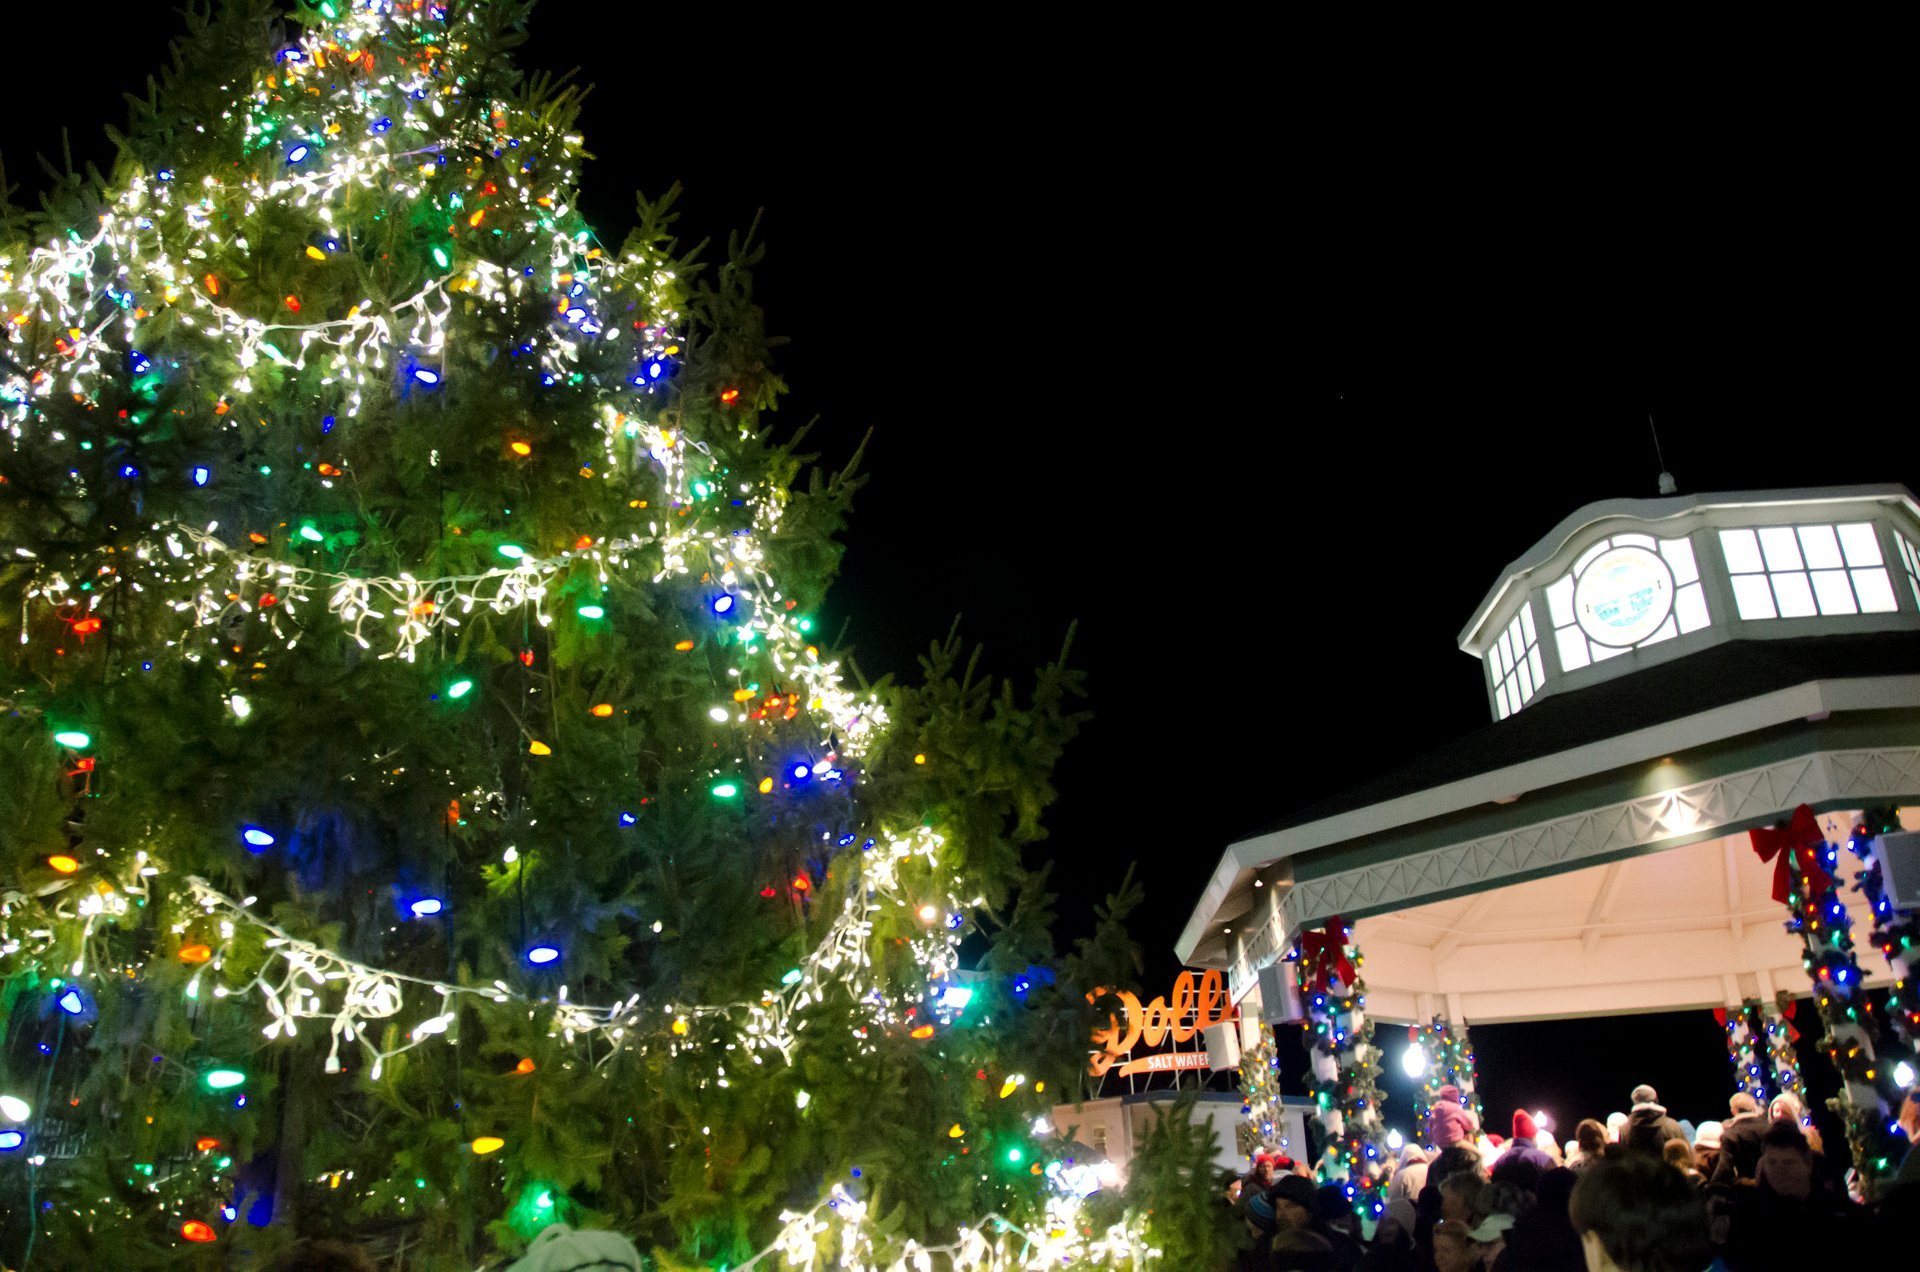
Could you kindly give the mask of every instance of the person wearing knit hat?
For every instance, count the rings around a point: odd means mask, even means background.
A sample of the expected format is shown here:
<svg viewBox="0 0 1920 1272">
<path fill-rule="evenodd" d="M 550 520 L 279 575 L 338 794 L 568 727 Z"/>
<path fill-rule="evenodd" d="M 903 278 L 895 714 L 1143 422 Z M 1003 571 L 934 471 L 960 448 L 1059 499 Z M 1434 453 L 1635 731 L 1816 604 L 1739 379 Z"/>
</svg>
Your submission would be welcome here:
<svg viewBox="0 0 1920 1272">
<path fill-rule="evenodd" d="M 1526 1109 L 1516 1109 L 1511 1118 L 1512 1136 L 1494 1170 L 1494 1178 L 1501 1179 L 1500 1166 L 1509 1163 L 1523 1163 L 1532 1168 L 1533 1179 L 1554 1168 L 1556 1164 L 1550 1155 L 1540 1148 L 1538 1143 L 1539 1133 L 1535 1120 Z M 1516 1168 L 1508 1166 L 1510 1172 Z"/>
<path fill-rule="evenodd" d="M 1440 1089 L 1436 1100 L 1429 1110 L 1426 1128 L 1428 1140 L 1439 1150 L 1461 1143 L 1472 1143 L 1478 1131 L 1478 1126 L 1472 1114 L 1464 1107 L 1462 1092 L 1457 1085 L 1447 1084 Z"/>
<path fill-rule="evenodd" d="M 1633 1106 L 1620 1141 L 1626 1149 L 1646 1153 L 1657 1158 L 1663 1157 L 1665 1143 L 1675 1140 L 1686 1141 L 1686 1134 L 1658 1100 L 1657 1091 L 1649 1085 L 1641 1084 L 1632 1091 Z"/>
<path fill-rule="evenodd" d="M 1616 1111 L 1608 1114 L 1605 1122 L 1608 1140 L 1613 1143 L 1623 1143 L 1623 1134 L 1629 1119 L 1627 1114 Z"/>
<path fill-rule="evenodd" d="M 564 1223 L 554 1223 L 539 1233 L 525 1256 L 508 1267 L 507 1272 L 640 1272 L 642 1265 L 639 1254 L 631 1242 L 619 1234 L 606 1231 L 576 1231 Z"/>
<path fill-rule="evenodd" d="M 1720 1152 L 1723 1133 L 1723 1124 L 1716 1121 L 1707 1121 L 1700 1124 L 1695 1133 L 1692 1144 L 1695 1168 L 1707 1179 L 1712 1179 Z"/>
<path fill-rule="evenodd" d="M 1762 1149 L 1761 1141 L 1768 1124 L 1762 1114 L 1759 1102 L 1752 1094 L 1741 1090 L 1729 1098 L 1730 1115 L 1721 1126 L 1715 1166 L 1709 1177 L 1711 1183 L 1731 1184 L 1741 1179 L 1752 1180 Z"/>
</svg>

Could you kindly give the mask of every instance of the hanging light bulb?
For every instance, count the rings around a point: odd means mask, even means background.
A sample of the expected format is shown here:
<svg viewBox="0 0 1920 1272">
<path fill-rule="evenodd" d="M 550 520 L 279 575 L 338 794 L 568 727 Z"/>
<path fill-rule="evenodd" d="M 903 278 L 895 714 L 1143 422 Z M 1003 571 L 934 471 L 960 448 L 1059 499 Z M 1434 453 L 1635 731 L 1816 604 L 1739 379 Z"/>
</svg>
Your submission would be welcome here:
<svg viewBox="0 0 1920 1272">
<path fill-rule="evenodd" d="M 87 1008 L 86 997 L 76 988 L 68 988 L 57 998 L 57 1005 L 68 1014 L 77 1016 L 85 1012 Z"/>
<path fill-rule="evenodd" d="M 1407 1047 L 1402 1056 L 1402 1070 L 1408 1077 L 1416 1079 L 1423 1077 L 1428 1070 L 1429 1060 L 1424 1049 L 1417 1045 Z"/>
<path fill-rule="evenodd" d="M 561 958 L 561 951 L 556 947 L 549 945 L 538 945 L 528 950 L 526 957 L 529 962 L 536 965 L 547 965 Z"/>
<path fill-rule="evenodd" d="M 76 730 L 63 730 L 54 734 L 53 739 L 57 744 L 68 749 L 79 750 L 88 748 L 91 742 L 90 735 L 82 731 Z"/>
<path fill-rule="evenodd" d="M 410 910 L 417 917 L 427 917 L 441 914 L 444 908 L 442 900 L 438 898 L 429 897 L 417 900 L 411 903 Z"/>
<path fill-rule="evenodd" d="M 271 833 L 257 826 L 248 826 L 243 829 L 242 838 L 250 848 L 257 850 L 272 846 L 276 841 L 276 837 Z"/>
<path fill-rule="evenodd" d="M 711 605 L 712 612 L 717 615 L 726 615 L 734 608 L 735 599 L 732 595 L 723 593 L 712 600 Z"/>
<path fill-rule="evenodd" d="M 32 1116 L 31 1109 L 27 1102 L 13 1095 L 0 1095 L 0 1115 L 15 1123 L 26 1123 Z"/>
</svg>

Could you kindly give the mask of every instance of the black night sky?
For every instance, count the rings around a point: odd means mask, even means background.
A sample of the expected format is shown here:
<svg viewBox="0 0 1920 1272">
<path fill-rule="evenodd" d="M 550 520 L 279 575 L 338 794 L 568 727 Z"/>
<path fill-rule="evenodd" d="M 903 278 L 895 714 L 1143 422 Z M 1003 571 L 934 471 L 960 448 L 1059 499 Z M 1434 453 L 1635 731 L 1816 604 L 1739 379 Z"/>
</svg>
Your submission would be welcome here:
<svg viewBox="0 0 1920 1272">
<path fill-rule="evenodd" d="M 1299 808 L 1486 722 L 1479 667 L 1453 639 L 1501 568 L 1582 503 L 1657 491 L 1649 412 L 1682 491 L 1895 481 L 1920 486 L 1894 256 L 1895 176 L 1861 106 L 1806 102 L 1723 84 L 1709 106 L 1697 78 L 1647 66 L 1590 87 L 1389 65 L 1339 45 L 1288 52 L 1271 30 L 1045 27 L 1006 15 L 776 33 L 739 11 L 542 0 L 520 64 L 597 84 L 585 107 L 587 206 L 605 241 L 620 241 L 633 190 L 683 183 L 683 238 L 724 240 L 758 216 L 768 255 L 757 284 L 792 392 L 782 412 L 836 467 L 873 434 L 830 622 L 870 676 L 902 671 L 959 616 L 995 671 L 1020 679 L 1055 655 L 1071 622 L 1095 718 L 1061 770 L 1049 841 L 1066 937 L 1086 928 L 1092 904 L 1136 861 L 1151 898 L 1136 924 L 1153 993 L 1177 970 L 1170 947 L 1222 848 Z M 1516 1102 L 1603 1115 L 1646 1079 L 1695 1121 L 1722 1107 L 1728 1076 L 1710 1015 L 1477 1029 L 1490 1110 L 1501 1122 Z M 31 204 L 66 127 L 78 161 L 111 157 L 104 135 L 182 22 L 163 6 L 66 33 L 16 31 L 15 50 L 41 47 L 31 111 L 11 110 L 0 144 L 17 202 Z"/>
</svg>

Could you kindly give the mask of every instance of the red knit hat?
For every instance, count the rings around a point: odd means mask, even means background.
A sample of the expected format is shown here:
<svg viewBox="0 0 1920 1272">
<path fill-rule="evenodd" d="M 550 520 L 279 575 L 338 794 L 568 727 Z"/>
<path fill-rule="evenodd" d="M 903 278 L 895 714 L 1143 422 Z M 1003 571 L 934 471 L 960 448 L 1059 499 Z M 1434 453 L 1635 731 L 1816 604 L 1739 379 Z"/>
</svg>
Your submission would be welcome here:
<svg viewBox="0 0 1920 1272">
<path fill-rule="evenodd" d="M 1531 1144 L 1536 1142 L 1538 1130 L 1534 1120 L 1528 1112 L 1522 1109 L 1514 1112 L 1512 1120 L 1513 1139 Z"/>
</svg>

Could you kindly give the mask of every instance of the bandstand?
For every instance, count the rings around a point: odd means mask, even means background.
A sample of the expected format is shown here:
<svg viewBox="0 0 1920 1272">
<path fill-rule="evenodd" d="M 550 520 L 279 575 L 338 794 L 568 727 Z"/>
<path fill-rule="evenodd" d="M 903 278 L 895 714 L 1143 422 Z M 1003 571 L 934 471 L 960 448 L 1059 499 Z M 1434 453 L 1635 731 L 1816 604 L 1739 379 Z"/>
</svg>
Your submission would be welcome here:
<svg viewBox="0 0 1920 1272">
<path fill-rule="evenodd" d="M 1400 770 L 1351 789 L 1224 851 L 1178 943 L 1187 965 L 1223 969 L 1254 1046 L 1257 1020 L 1308 1019 L 1333 1177 L 1354 1179 L 1362 1202 L 1384 1128 L 1353 1079 L 1376 1020 L 1458 1039 L 1471 1024 L 1710 1007 L 1724 1012 L 1732 1049 L 1749 1046 L 1763 1067 L 1785 997 L 1813 993 L 1840 1052 L 1857 1154 L 1868 1153 L 1892 1083 L 1875 1069 L 1872 1040 L 1851 1014 L 1862 988 L 1904 981 L 1907 965 L 1875 948 L 1888 925 L 1912 918 L 1911 897 L 1888 895 L 1879 913 L 1851 880 L 1862 866 L 1904 860 L 1914 841 L 1891 834 L 1920 825 L 1920 503 L 1902 486 L 1860 486 L 1599 502 L 1572 514 L 1503 572 L 1459 635 L 1459 647 L 1482 662 L 1491 724 Z"/>
</svg>

